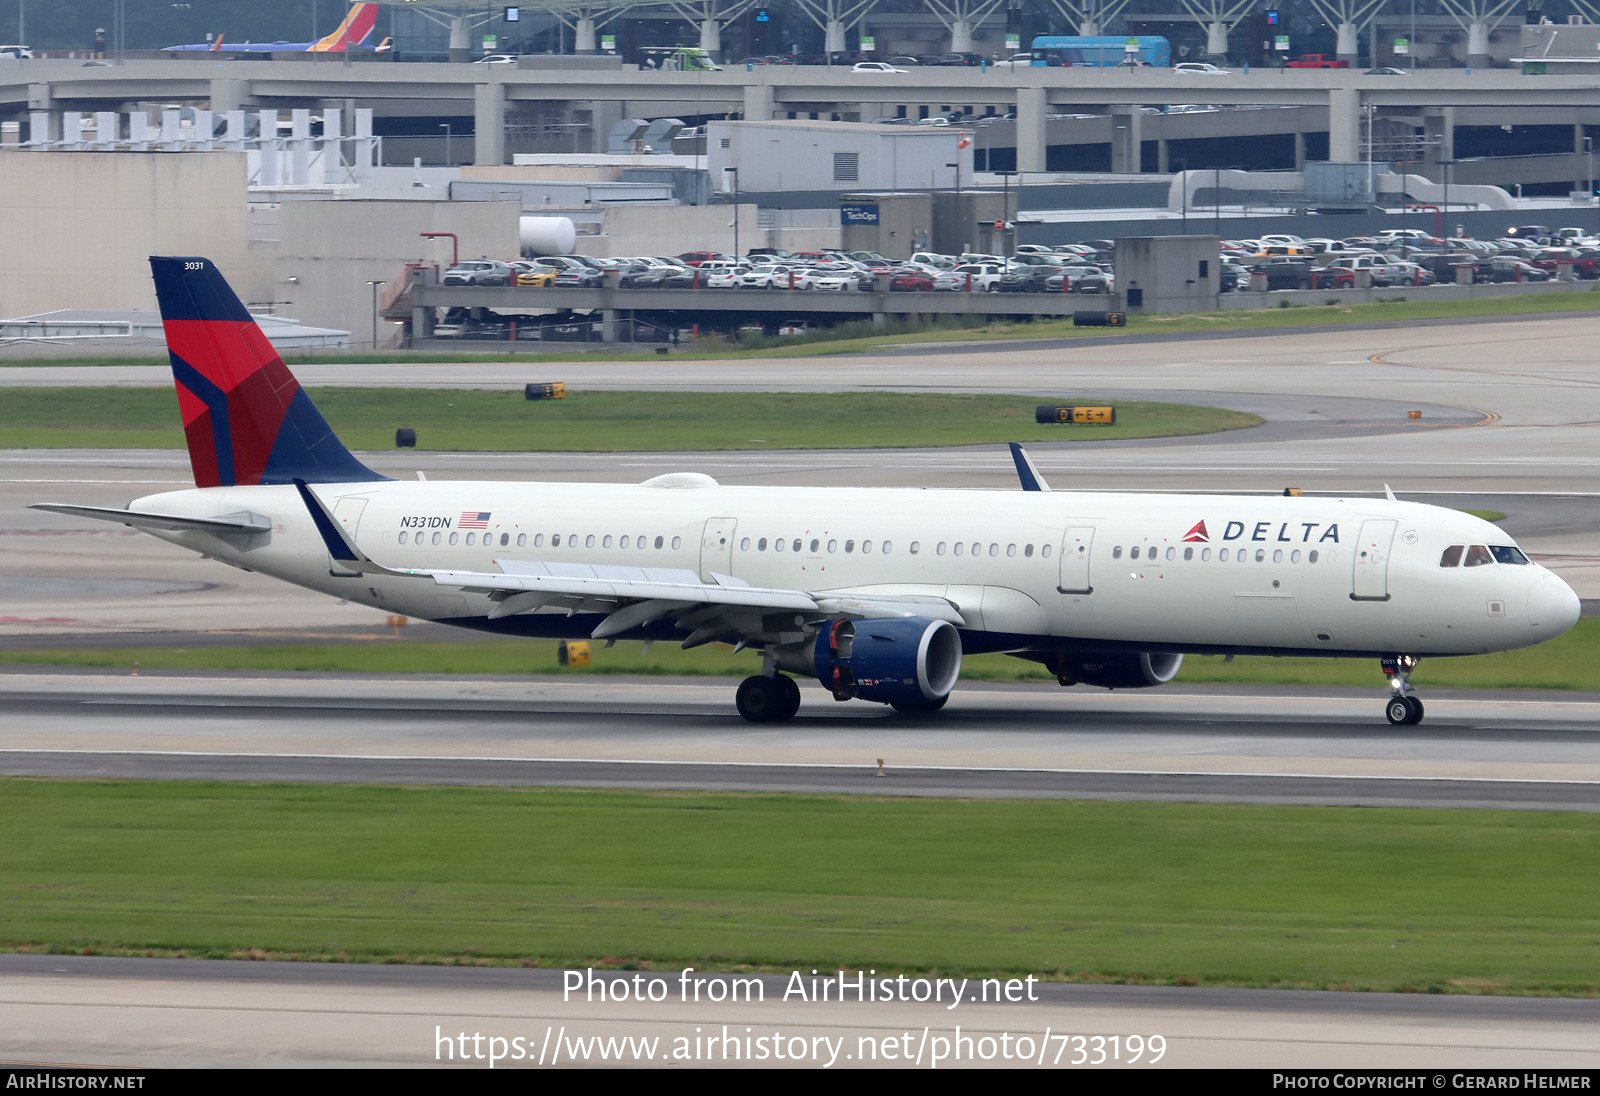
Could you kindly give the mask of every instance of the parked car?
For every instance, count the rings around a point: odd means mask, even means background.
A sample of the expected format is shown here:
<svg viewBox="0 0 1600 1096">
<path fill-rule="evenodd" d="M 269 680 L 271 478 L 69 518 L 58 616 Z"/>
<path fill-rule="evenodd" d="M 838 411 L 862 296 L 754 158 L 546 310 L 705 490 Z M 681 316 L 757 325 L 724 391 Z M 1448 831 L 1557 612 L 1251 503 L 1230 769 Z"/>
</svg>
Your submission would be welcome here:
<svg viewBox="0 0 1600 1096">
<path fill-rule="evenodd" d="M 1060 268 L 1052 266 L 1031 266 L 1003 275 L 996 287 L 998 292 L 1009 293 L 1037 293 L 1050 291 L 1049 281 L 1052 276 L 1060 273 Z M 1058 279 L 1055 286 L 1055 291 L 1060 292 L 1060 283 Z"/>
<path fill-rule="evenodd" d="M 510 265 L 501 261 L 484 259 L 463 261 L 446 270 L 442 278 L 442 284 L 462 286 L 508 286 L 513 284 L 514 274 Z"/>
<path fill-rule="evenodd" d="M 1401 261 L 1391 265 L 1389 271 L 1381 277 L 1374 276 L 1374 285 L 1393 286 L 1433 285 L 1438 279 L 1432 272 L 1415 262 Z"/>
<path fill-rule="evenodd" d="M 1197 62 L 1187 62 L 1174 65 L 1172 70 L 1173 74 L 1199 76 L 1214 76 L 1231 75 L 1231 70 L 1223 69 L 1211 63 Z"/>
<path fill-rule="evenodd" d="M 884 62 L 859 62 L 852 67 L 853 73 L 905 74 L 908 70 L 896 67 Z"/>
<path fill-rule="evenodd" d="M 1494 257 L 1484 261 L 1478 265 L 1474 280 L 1480 283 L 1538 282 L 1548 281 L 1553 277 L 1550 273 L 1522 260 L 1508 257 Z"/>
<path fill-rule="evenodd" d="M 515 284 L 520 287 L 535 287 L 546 288 L 555 285 L 556 270 L 529 262 L 514 262 L 509 265 L 516 271 Z"/>
<path fill-rule="evenodd" d="M 1313 263 L 1292 259 L 1279 259 L 1251 265 L 1248 269 L 1251 275 L 1266 275 L 1266 290 L 1313 289 L 1314 274 L 1336 280 L 1340 274 L 1336 268 L 1317 268 Z M 1353 274 L 1345 269 L 1344 276 L 1353 279 Z"/>
<path fill-rule="evenodd" d="M 921 292 L 932 291 L 935 287 L 935 279 L 932 275 L 918 271 L 905 271 L 891 275 L 888 288 L 892 291 L 916 291 Z"/>
<path fill-rule="evenodd" d="M 1288 62 L 1285 67 L 1300 69 L 1344 69 L 1349 67 L 1349 63 L 1332 56 L 1320 54 L 1305 54 L 1292 61 Z"/>
</svg>

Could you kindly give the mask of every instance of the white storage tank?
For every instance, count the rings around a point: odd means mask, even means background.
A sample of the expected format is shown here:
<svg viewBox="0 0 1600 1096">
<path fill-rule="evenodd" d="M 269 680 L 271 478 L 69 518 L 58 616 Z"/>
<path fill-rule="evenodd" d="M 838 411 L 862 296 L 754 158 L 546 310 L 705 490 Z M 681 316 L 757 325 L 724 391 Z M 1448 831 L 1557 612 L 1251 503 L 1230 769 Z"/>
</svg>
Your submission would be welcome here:
<svg viewBox="0 0 1600 1096">
<path fill-rule="evenodd" d="M 576 232 L 572 221 L 564 217 L 532 216 L 525 215 L 520 218 L 520 250 L 523 255 L 565 255 L 571 253 L 575 245 Z"/>
</svg>

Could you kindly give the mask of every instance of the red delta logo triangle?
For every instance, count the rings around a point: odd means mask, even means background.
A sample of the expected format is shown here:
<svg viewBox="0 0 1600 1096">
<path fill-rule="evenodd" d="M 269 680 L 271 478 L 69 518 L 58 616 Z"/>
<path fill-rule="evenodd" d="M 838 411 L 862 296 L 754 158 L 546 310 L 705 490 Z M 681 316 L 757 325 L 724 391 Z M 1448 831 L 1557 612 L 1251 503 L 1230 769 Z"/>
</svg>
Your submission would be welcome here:
<svg viewBox="0 0 1600 1096">
<path fill-rule="evenodd" d="M 1182 542 L 1204 542 L 1209 543 L 1209 537 L 1204 520 L 1200 520 L 1182 538 Z"/>
</svg>

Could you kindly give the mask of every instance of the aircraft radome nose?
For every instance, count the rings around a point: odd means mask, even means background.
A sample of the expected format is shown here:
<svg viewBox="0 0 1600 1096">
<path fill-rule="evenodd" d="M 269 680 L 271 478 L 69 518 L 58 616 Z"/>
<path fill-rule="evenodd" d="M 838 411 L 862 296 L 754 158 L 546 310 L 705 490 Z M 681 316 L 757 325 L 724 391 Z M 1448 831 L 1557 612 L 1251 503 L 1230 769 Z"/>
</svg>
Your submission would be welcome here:
<svg viewBox="0 0 1600 1096">
<path fill-rule="evenodd" d="M 1560 578 L 1552 574 L 1546 574 L 1530 589 L 1528 597 L 1529 622 L 1531 627 L 1549 639 L 1559 636 L 1574 626 L 1581 614 L 1581 602 L 1574 590 Z"/>
</svg>

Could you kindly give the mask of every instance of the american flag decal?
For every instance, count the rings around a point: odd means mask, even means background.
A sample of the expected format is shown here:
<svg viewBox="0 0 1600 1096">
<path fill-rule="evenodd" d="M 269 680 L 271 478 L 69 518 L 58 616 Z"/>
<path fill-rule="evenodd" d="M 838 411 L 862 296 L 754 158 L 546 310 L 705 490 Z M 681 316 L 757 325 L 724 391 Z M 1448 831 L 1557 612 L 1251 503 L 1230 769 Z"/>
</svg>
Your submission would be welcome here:
<svg viewBox="0 0 1600 1096">
<path fill-rule="evenodd" d="M 471 511 L 462 513 L 458 522 L 458 527 L 463 530 L 478 530 L 487 529 L 491 514 L 490 512 Z"/>
</svg>

